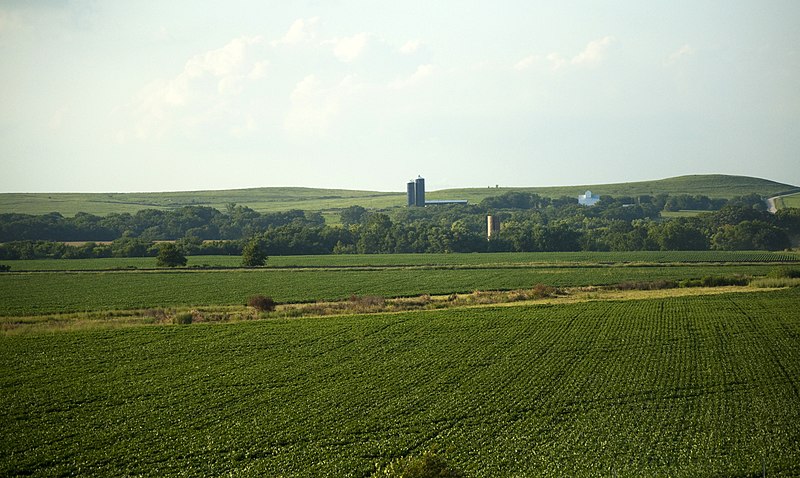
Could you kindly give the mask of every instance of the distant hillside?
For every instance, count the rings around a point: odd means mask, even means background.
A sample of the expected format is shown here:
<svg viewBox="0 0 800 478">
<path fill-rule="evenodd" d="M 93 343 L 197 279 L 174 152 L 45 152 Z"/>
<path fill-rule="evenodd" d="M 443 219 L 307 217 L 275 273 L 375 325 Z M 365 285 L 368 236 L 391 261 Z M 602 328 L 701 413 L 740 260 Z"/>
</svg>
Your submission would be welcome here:
<svg viewBox="0 0 800 478">
<path fill-rule="evenodd" d="M 0 193 L 0 213 L 14 212 L 32 214 L 55 212 L 68 216 L 81 212 L 103 215 L 113 212 L 133 212 L 148 208 L 168 209 L 189 205 L 202 205 L 224 210 L 227 203 L 235 203 L 247 206 L 261 212 L 299 209 L 332 214 L 342 208 L 355 205 L 371 208 L 401 207 L 405 205 L 405 192 L 388 192 L 303 188 L 255 188 L 213 191 L 141 193 Z M 612 184 L 519 188 L 480 188 L 452 189 L 428 192 L 428 199 L 465 199 L 478 204 L 482 199 L 512 191 L 533 192 L 547 197 L 576 196 L 590 189 L 594 194 L 620 196 L 651 194 L 700 194 L 717 198 L 729 198 L 752 193 L 769 196 L 798 189 L 798 187 L 758 178 L 721 175 L 696 175 L 650 181 Z M 398 189 L 403 190 L 404 182 L 399 181 Z"/>
<path fill-rule="evenodd" d="M 535 193 L 545 197 L 575 196 L 589 190 L 598 195 L 626 196 L 668 194 L 673 195 L 684 194 L 703 195 L 713 198 L 729 198 L 755 193 L 765 197 L 798 189 L 799 187 L 758 178 L 726 175 L 689 175 L 659 180 L 610 184 L 521 188 L 451 189 L 429 193 L 430 199 L 468 199 L 471 203 L 479 202 L 484 198 L 501 194 L 510 191 L 521 191 Z"/>
<path fill-rule="evenodd" d="M 269 212 L 299 209 L 310 211 L 321 211 L 339 209 L 357 204 L 367 207 L 384 208 L 402 204 L 406 193 L 288 187 L 274 187 L 209 191 L 138 193 L 12 193 L 0 194 L 0 213 L 14 212 L 33 214 L 43 214 L 55 211 L 69 217 L 78 212 L 86 212 L 99 215 L 127 212 L 132 213 L 146 208 L 169 209 L 192 205 L 210 206 L 224 211 L 227 204 L 234 203 L 247 206 L 261 212 Z"/>
</svg>

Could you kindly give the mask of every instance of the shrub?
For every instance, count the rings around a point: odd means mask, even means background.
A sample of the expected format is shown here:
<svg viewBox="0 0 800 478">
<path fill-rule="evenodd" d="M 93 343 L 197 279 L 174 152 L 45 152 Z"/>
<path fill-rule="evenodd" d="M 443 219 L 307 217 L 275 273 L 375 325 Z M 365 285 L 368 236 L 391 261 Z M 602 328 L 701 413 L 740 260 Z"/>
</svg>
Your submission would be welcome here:
<svg viewBox="0 0 800 478">
<path fill-rule="evenodd" d="M 193 319 L 193 314 L 189 312 L 185 313 L 181 313 L 177 314 L 173 317 L 173 323 L 183 325 L 187 324 L 191 324 Z"/>
<path fill-rule="evenodd" d="M 357 311 L 364 311 L 377 308 L 382 308 L 386 302 L 384 298 L 379 296 L 364 296 L 350 295 L 349 301 L 353 307 Z"/>
<path fill-rule="evenodd" d="M 466 476 L 463 472 L 451 465 L 440 455 L 433 451 L 427 451 L 420 456 L 415 457 L 411 456 L 395 459 L 382 469 L 377 470 L 372 476 L 373 478 L 384 477 L 425 478 L 460 478 Z"/>
<path fill-rule="evenodd" d="M 531 291 L 532 297 L 538 299 L 551 297 L 558 293 L 558 290 L 554 287 L 545 285 L 540 283 L 535 285 Z"/>
<path fill-rule="evenodd" d="M 247 304 L 255 309 L 260 312 L 271 312 L 275 310 L 277 304 L 271 297 L 267 297 L 262 295 L 257 295 L 249 298 Z"/>
<path fill-rule="evenodd" d="M 0 264 L 0 272 L 6 272 L 10 271 L 11 268 L 10 265 L 2 264 Z"/>
</svg>

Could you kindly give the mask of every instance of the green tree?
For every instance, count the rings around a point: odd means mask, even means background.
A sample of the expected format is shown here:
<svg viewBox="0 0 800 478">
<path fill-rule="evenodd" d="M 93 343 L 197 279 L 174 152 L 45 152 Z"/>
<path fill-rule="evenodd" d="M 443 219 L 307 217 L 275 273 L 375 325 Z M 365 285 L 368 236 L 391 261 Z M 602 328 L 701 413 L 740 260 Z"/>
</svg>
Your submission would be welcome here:
<svg viewBox="0 0 800 478">
<path fill-rule="evenodd" d="M 245 243 L 242 253 L 242 265 L 246 267 L 252 267 L 263 266 L 267 260 L 265 240 L 259 237 L 253 237 Z"/>
<path fill-rule="evenodd" d="M 343 209 L 340 213 L 340 220 L 343 225 L 347 226 L 355 224 L 360 224 L 365 218 L 366 213 L 367 215 L 367 210 L 361 206 L 355 205 Z"/>
<path fill-rule="evenodd" d="M 157 267 L 170 267 L 185 266 L 187 263 L 187 259 L 180 248 L 175 243 L 163 243 L 159 245 L 159 251 L 157 257 Z"/>
<path fill-rule="evenodd" d="M 726 225 L 719 229 L 712 237 L 712 244 L 715 249 L 724 250 L 782 250 L 790 247 L 791 243 L 788 236 L 784 230 L 762 221 L 744 221 L 736 225 Z"/>
</svg>

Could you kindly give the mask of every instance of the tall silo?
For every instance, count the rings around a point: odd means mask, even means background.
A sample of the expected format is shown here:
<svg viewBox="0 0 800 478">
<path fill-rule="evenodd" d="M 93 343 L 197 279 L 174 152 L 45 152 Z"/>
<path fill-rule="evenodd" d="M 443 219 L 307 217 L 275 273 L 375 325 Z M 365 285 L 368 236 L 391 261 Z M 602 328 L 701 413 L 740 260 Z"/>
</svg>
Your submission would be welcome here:
<svg viewBox="0 0 800 478">
<path fill-rule="evenodd" d="M 416 205 L 416 195 L 415 182 L 411 179 L 407 184 L 407 205 L 410 207 Z"/>
<path fill-rule="evenodd" d="M 487 215 L 487 238 L 490 239 L 494 235 L 496 235 L 500 228 L 500 220 L 498 216 Z"/>
<path fill-rule="evenodd" d="M 415 182 L 415 203 L 417 207 L 425 207 L 425 189 L 424 178 L 418 177 Z"/>
</svg>

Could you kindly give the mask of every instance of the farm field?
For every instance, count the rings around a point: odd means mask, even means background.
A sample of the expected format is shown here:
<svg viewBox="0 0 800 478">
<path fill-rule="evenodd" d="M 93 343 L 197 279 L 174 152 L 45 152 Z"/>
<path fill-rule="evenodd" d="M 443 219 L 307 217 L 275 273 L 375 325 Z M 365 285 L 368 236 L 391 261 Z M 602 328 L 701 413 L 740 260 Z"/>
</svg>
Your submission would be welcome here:
<svg viewBox="0 0 800 478">
<path fill-rule="evenodd" d="M 151 271 L 62 272 L 0 273 L 0 316 L 29 315 L 100 310 L 124 310 L 157 307 L 220 305 L 243 305 L 249 296 L 260 294 L 269 296 L 280 302 L 307 302 L 344 299 L 352 295 L 394 297 L 486 290 L 508 290 L 531 287 L 539 283 L 557 287 L 616 284 L 628 281 L 679 280 L 716 276 L 746 275 L 762 276 L 774 269 L 775 265 L 754 263 L 750 264 L 678 264 L 617 266 L 613 265 L 580 265 L 525 267 L 409 267 L 264 269 Z"/>
<path fill-rule="evenodd" d="M 800 339 L 800 289 L 741 294 L 534 306 L 488 307 L 319 319 L 273 320 L 233 324 L 150 327 L 0 337 L 0 384 L 5 404 L 0 410 L 0 471 L 1 475 L 160 476 L 369 476 L 377 464 L 438 446 L 450 462 L 472 476 L 762 476 L 797 476 L 800 472 Z"/>
<path fill-rule="evenodd" d="M 345 267 L 426 266 L 513 266 L 581 264 L 680 263 L 783 263 L 800 262 L 800 253 L 793 252 L 739 251 L 636 251 L 632 252 L 569 252 L 450 254 L 396 254 L 340 255 L 274 256 L 268 259 L 266 268 L 297 267 Z M 98 259 L 47 259 L 0 261 L 0 264 L 9 265 L 13 271 L 62 270 L 108 270 L 133 268 L 148 269 L 157 267 L 155 258 L 102 258 Z M 188 256 L 188 267 L 238 267 L 241 263 L 241 256 Z"/>
<path fill-rule="evenodd" d="M 132 213 L 145 208 L 169 209 L 190 205 L 210 206 L 223 211 L 228 203 L 242 204 L 260 212 L 273 212 L 294 209 L 323 212 L 329 220 L 334 220 L 335 211 L 354 205 L 380 209 L 405 206 L 405 178 L 399 178 L 396 192 L 362 191 L 331 189 L 295 188 L 259 188 L 231 190 L 133 193 L 0 193 L 0 213 L 13 212 L 31 214 L 58 212 L 66 216 L 74 216 L 78 211 L 99 215 L 128 212 Z M 429 199 L 465 199 L 474 204 L 487 197 L 500 195 L 510 191 L 532 192 L 547 197 L 576 196 L 590 189 L 597 194 L 620 196 L 671 194 L 700 194 L 716 198 L 729 198 L 754 193 L 764 196 L 769 196 L 797 188 L 790 185 L 758 178 L 722 175 L 694 175 L 647 181 L 612 184 L 545 187 L 501 187 L 449 189 L 428 191 Z M 436 187 L 431 182 L 428 187 Z"/>
</svg>

